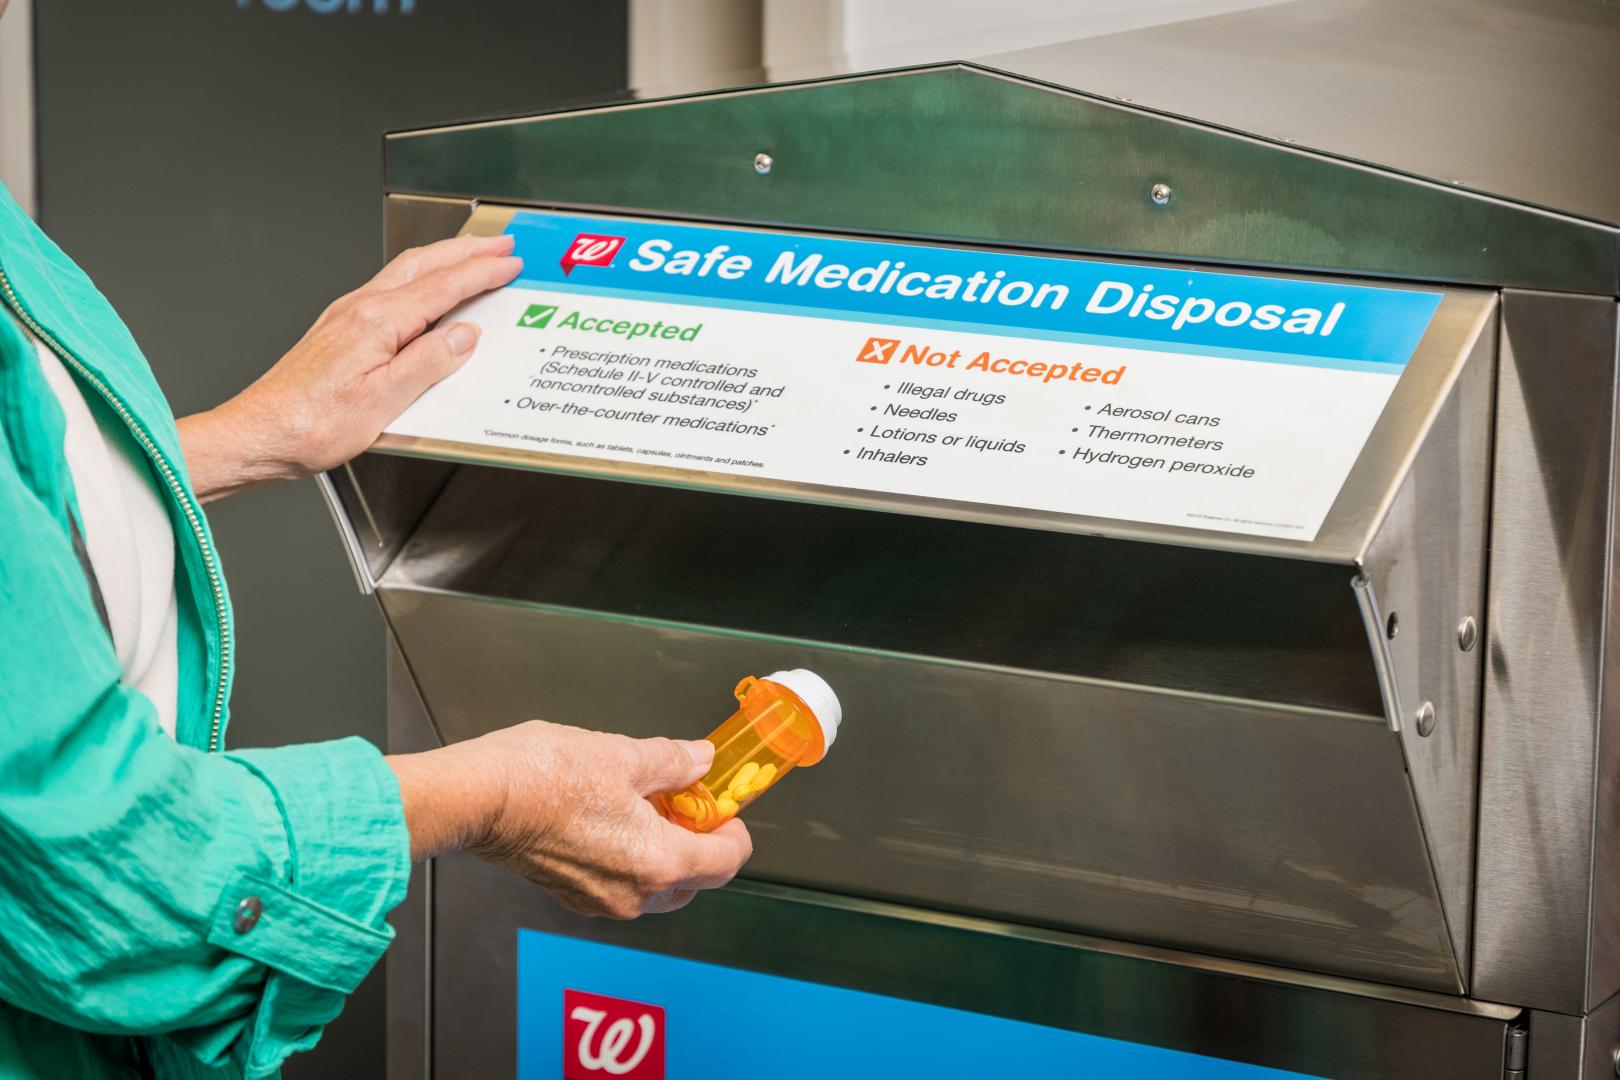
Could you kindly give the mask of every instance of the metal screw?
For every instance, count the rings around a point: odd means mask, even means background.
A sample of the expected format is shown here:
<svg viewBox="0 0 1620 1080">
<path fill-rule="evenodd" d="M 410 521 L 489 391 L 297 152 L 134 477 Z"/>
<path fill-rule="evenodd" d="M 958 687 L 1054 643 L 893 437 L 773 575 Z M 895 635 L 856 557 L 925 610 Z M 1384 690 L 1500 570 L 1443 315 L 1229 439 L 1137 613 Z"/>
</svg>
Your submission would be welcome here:
<svg viewBox="0 0 1620 1080">
<path fill-rule="evenodd" d="M 1425 701 L 1420 707 L 1416 715 L 1416 725 L 1419 736 L 1426 738 L 1433 732 L 1436 720 L 1436 713 L 1432 702 Z"/>
<path fill-rule="evenodd" d="M 1172 188 L 1167 184 L 1161 182 L 1153 185 L 1150 191 L 1150 197 L 1155 204 L 1162 206 L 1169 203 L 1173 194 Z"/>
<path fill-rule="evenodd" d="M 1612 1051 L 1611 1056 L 1613 1063 L 1613 1068 L 1617 1077 L 1620 1077 L 1620 1046 Z"/>
<path fill-rule="evenodd" d="M 1457 629 L 1457 636 L 1459 648 L 1464 652 L 1471 651 L 1477 643 L 1478 637 L 1478 629 L 1475 619 L 1471 616 L 1467 616 L 1462 620 Z"/>
<path fill-rule="evenodd" d="M 754 159 L 754 168 L 757 174 L 762 175 L 766 175 L 770 173 L 774 164 L 773 158 L 768 154 L 762 152 L 757 154 Z"/>
</svg>

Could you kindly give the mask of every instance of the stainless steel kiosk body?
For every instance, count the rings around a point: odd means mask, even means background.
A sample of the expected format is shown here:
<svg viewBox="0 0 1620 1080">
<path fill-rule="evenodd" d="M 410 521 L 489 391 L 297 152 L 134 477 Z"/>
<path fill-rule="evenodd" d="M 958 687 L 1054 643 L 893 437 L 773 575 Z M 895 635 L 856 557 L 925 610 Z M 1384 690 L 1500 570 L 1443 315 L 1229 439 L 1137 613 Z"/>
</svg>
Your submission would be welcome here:
<svg viewBox="0 0 1620 1080">
<path fill-rule="evenodd" d="M 1620 719 L 1615 698 L 1616 295 L 1620 264 L 1620 8 L 1592 3 L 1303 1 L 969 62 L 795 80 L 396 135 L 386 141 L 387 236 L 394 251 L 515 206 L 550 207 L 1419 286 L 1444 293 L 1438 312 L 1314 541 L 1300 542 L 389 437 L 328 482 L 363 587 L 374 590 L 390 629 L 390 733 L 396 750 L 439 745 L 533 716 L 638 734 L 706 732 L 738 674 L 808 663 L 839 687 L 850 717 L 837 754 L 751 811 L 759 849 L 743 880 L 675 915 L 622 924 L 571 918 L 532 887 L 469 858 L 443 858 L 418 873 L 389 962 L 391 1078 L 513 1075 L 515 936 L 521 927 L 1318 1076 L 1560 1079 L 1613 1075 L 1620 1038 Z"/>
</svg>

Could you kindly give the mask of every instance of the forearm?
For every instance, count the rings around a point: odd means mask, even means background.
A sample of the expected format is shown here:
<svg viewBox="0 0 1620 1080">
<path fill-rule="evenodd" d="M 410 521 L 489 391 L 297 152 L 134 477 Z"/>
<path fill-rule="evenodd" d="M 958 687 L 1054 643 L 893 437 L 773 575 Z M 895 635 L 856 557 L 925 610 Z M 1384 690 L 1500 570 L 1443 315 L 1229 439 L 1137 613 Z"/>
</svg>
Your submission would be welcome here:
<svg viewBox="0 0 1620 1080">
<path fill-rule="evenodd" d="M 307 474 L 293 465 L 277 437 L 260 431 L 241 416 L 230 401 L 214 409 L 182 418 L 177 425 L 192 486 L 200 501 L 205 503 L 276 481 L 299 478 Z"/>
<path fill-rule="evenodd" d="M 471 846 L 485 839 L 504 808 L 506 785 L 493 773 L 490 757 L 479 752 L 478 740 L 415 754 L 391 755 L 385 758 L 399 784 L 413 862 Z"/>
</svg>

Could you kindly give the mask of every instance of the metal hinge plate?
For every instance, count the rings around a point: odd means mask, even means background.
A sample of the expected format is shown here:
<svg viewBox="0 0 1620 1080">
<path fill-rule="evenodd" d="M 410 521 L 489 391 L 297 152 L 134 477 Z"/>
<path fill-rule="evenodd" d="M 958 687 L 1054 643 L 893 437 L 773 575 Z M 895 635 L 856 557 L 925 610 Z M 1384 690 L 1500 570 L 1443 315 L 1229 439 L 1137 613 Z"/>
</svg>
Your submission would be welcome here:
<svg viewBox="0 0 1620 1080">
<path fill-rule="evenodd" d="M 1509 1026 L 1505 1033 L 1503 1079 L 1508 1080 L 1525 1080 L 1528 1055 L 1528 1031 L 1521 1021 Z"/>
</svg>

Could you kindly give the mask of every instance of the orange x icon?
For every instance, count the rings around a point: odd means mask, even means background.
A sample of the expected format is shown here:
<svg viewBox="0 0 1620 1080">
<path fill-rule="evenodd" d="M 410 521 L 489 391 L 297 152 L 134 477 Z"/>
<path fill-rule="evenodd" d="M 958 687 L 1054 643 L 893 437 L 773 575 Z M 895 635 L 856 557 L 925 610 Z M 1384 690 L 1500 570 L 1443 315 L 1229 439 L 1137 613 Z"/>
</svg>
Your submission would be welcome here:
<svg viewBox="0 0 1620 1080">
<path fill-rule="evenodd" d="M 858 362 L 881 364 L 889 363 L 899 343 L 899 339 L 887 339 L 874 337 L 868 340 L 857 358 Z"/>
</svg>

